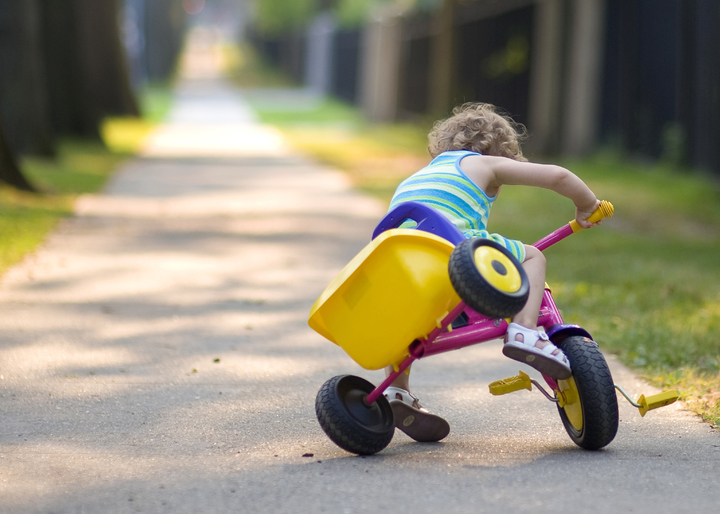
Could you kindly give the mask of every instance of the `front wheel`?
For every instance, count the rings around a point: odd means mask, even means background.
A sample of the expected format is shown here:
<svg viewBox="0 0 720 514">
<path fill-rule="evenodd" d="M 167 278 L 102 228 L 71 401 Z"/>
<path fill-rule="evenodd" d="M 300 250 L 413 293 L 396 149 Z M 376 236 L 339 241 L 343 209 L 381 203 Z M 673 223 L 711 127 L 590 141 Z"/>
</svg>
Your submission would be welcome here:
<svg viewBox="0 0 720 514">
<path fill-rule="evenodd" d="M 580 336 L 571 336 L 560 342 L 554 342 L 565 354 L 570 362 L 573 374 L 568 380 L 558 380 L 559 390 L 556 394 L 560 400 L 558 404 L 559 415 L 570 438 L 579 446 L 588 450 L 598 450 L 609 444 L 614 438 L 617 432 L 619 420 L 617 398 L 612 377 L 608 366 L 596 343 L 588 338 Z"/>
<path fill-rule="evenodd" d="M 382 395 L 372 404 L 366 403 L 365 398 L 375 389 L 371 383 L 360 377 L 349 375 L 341 375 L 329 379 L 320 389 L 316 398 L 316 416 L 326 435 L 337 445 L 347 451 L 361 455 L 369 455 L 379 452 L 389 444 L 394 434 L 394 419 L 392 409 L 387 399 Z"/>
</svg>

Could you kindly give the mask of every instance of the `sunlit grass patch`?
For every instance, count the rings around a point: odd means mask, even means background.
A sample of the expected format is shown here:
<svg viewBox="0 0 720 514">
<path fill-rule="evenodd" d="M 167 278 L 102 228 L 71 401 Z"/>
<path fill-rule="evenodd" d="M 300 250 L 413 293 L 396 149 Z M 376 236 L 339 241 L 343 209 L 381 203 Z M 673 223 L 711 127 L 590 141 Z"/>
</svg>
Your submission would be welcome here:
<svg viewBox="0 0 720 514">
<path fill-rule="evenodd" d="M 124 154 L 137 154 L 142 150 L 144 142 L 152 132 L 165 118 L 172 104 L 172 96 L 169 87 L 160 84 L 146 86 L 140 96 L 141 117 L 111 117 L 104 120 L 101 127 L 101 135 L 105 144 L 112 152 Z"/>
<path fill-rule="evenodd" d="M 717 373 L 706 372 L 690 367 L 685 367 L 673 371 L 663 370 L 647 370 L 644 377 L 658 387 L 668 389 L 675 389 L 681 392 L 681 398 L 691 409 L 699 414 L 705 419 L 720 427 L 720 381 Z"/>
<path fill-rule="evenodd" d="M 103 123 L 101 130 L 102 137 L 110 150 L 116 153 L 133 154 L 140 152 L 146 139 L 152 132 L 156 128 L 157 124 L 140 118 L 107 118 Z"/>
<path fill-rule="evenodd" d="M 58 156 L 54 159 L 43 159 L 31 157 L 24 159 L 22 165 L 25 174 L 44 194 L 37 200 L 50 203 L 63 202 L 61 196 L 66 195 L 73 196 L 79 194 L 95 192 L 103 186 L 112 170 L 127 157 L 126 155 L 114 154 L 98 142 L 91 142 L 76 140 L 65 140 L 58 146 Z"/>
<path fill-rule="evenodd" d="M 109 175 L 125 157 L 112 153 L 100 143 L 92 143 L 81 141 L 62 141 L 58 148 L 58 154 L 55 159 L 23 158 L 21 165 L 26 176 L 41 191 L 39 194 L 22 192 L 6 186 L 0 188 L 0 273 L 19 261 L 27 254 L 32 252 L 55 227 L 60 220 L 72 213 L 73 201 L 78 194 L 95 192 L 104 185 Z"/>
<path fill-rule="evenodd" d="M 640 288 L 623 285 L 604 286 L 580 282 L 553 284 L 553 291 L 566 321 L 580 324 L 586 327 L 601 345 L 617 354 L 627 363 L 637 368 L 674 369 L 689 367 L 712 373 L 720 372 L 720 352 L 717 337 L 720 326 L 720 314 L 711 310 L 718 300 L 699 298 L 693 290 L 686 290 L 689 298 L 661 291 L 653 302 L 638 294 Z"/>
<path fill-rule="evenodd" d="M 153 86 L 145 89 L 140 97 L 141 105 L 146 116 L 142 118 L 118 118 L 106 120 L 101 130 L 105 143 L 82 140 L 63 140 L 59 142 L 56 157 L 52 159 L 28 157 L 22 159 L 21 167 L 25 175 L 39 190 L 38 194 L 21 192 L 6 186 L 0 186 L 0 274 L 36 248 L 61 219 L 72 214 L 74 201 L 77 195 L 96 192 L 102 188 L 110 175 L 120 163 L 139 150 L 145 139 L 170 108 L 171 96 L 168 87 Z"/>
<path fill-rule="evenodd" d="M 18 262 L 27 254 L 33 251 L 60 219 L 69 213 L 70 203 L 64 198 L 56 198 L 52 200 L 41 199 L 36 195 L 15 190 L 3 185 L 0 189 L 0 274 L 12 265 Z"/>
<path fill-rule="evenodd" d="M 140 108 L 142 118 L 151 123 L 159 123 L 164 121 L 172 106 L 173 100 L 173 95 L 171 85 L 164 83 L 155 83 L 144 86 L 139 96 Z"/>
</svg>

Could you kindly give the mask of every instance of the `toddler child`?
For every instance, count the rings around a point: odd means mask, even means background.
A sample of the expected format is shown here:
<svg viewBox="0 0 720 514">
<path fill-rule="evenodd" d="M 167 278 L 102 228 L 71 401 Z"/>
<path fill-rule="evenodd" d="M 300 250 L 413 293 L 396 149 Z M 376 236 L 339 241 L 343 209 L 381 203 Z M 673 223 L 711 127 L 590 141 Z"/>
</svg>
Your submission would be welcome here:
<svg viewBox="0 0 720 514">
<path fill-rule="evenodd" d="M 599 200 L 582 180 L 561 166 L 531 163 L 521 154 L 520 141 L 525 136 L 525 129 L 487 103 L 467 103 L 454 109 L 452 116 L 435 124 L 429 135 L 429 153 L 433 159 L 430 164 L 405 180 L 398 187 L 391 202 L 390 210 L 402 202 L 413 201 L 427 204 L 446 216 L 467 238 L 479 237 L 492 239 L 506 248 L 522 263 L 530 284 L 529 296 L 526 304 L 509 325 L 502 352 L 510 358 L 526 363 L 548 376 L 558 379 L 566 379 L 572 374 L 566 356 L 536 327 L 545 284 L 545 258 L 537 248 L 486 231 L 490 210 L 504 185 L 535 186 L 552 190 L 574 202 L 576 208 L 575 219 L 583 229 L 596 225 L 586 220 L 599 206 Z M 409 391 L 409 371 L 401 374 L 385 392 L 393 409 L 397 427 L 417 441 L 439 441 L 449 433 L 449 425 L 444 419 L 428 412 Z"/>
</svg>

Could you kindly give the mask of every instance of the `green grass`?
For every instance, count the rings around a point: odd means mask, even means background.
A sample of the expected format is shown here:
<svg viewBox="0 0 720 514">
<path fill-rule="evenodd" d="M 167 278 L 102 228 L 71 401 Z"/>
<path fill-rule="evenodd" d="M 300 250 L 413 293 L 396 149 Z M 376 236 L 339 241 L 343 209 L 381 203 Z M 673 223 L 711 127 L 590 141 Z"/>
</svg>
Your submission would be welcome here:
<svg viewBox="0 0 720 514">
<path fill-rule="evenodd" d="M 36 197 L 26 193 L 20 193 L 7 187 L 0 187 L 0 274 L 10 266 L 18 262 L 27 254 L 33 251 L 49 231 L 53 229 L 60 218 L 68 214 L 67 206 L 60 202 L 54 203 L 38 201 Z"/>
<path fill-rule="evenodd" d="M 72 213 L 74 200 L 79 194 L 95 192 L 103 186 L 107 178 L 118 164 L 124 160 L 126 156 L 112 153 L 100 143 L 94 143 L 78 141 L 64 141 L 60 143 L 56 159 L 23 158 L 21 162 L 21 166 L 26 176 L 41 192 L 37 194 L 21 192 L 6 186 L 0 186 L 0 274 L 34 250 L 55 227 L 60 220 Z"/>
<path fill-rule="evenodd" d="M 720 343 L 716 337 L 720 324 L 720 269 L 717 265 L 717 255 L 720 248 L 720 221 L 720 202 L 701 204 L 718 195 L 713 182 L 697 177 L 667 175 L 663 170 L 639 167 L 631 171 L 622 160 L 604 157 L 567 164 L 589 183 L 599 196 L 614 202 L 616 210 L 615 217 L 592 231 L 583 232 L 547 251 L 549 280 L 566 319 L 587 327 L 603 346 L 618 354 L 624 362 L 655 375 L 687 367 L 706 373 L 717 373 L 720 368 Z M 562 222 L 562 214 L 572 216 L 572 205 L 543 190 L 535 199 L 527 188 L 506 188 L 493 216 L 491 229 L 529 241 L 537 238 Z M 668 198 L 668 191 L 678 191 L 677 198 Z M 528 221 L 533 211 L 543 213 Z M 612 170 L 625 167 L 622 176 Z"/>
<path fill-rule="evenodd" d="M 160 123 L 164 120 L 172 105 L 173 98 L 170 85 L 165 83 L 154 83 L 145 86 L 139 98 L 141 114 L 143 119 L 152 123 Z"/>
<path fill-rule="evenodd" d="M 672 170 L 667 167 L 632 161 L 612 152 L 601 152 L 589 159 L 559 162 L 581 176 L 599 196 L 614 203 L 616 215 L 597 228 L 581 232 L 545 252 L 548 260 L 547 280 L 567 322 L 578 323 L 590 331 L 604 350 L 616 354 L 621 361 L 659 387 L 678 388 L 687 405 L 720 427 L 720 268 L 717 264 L 720 253 L 720 189 L 716 178 Z M 262 120 L 278 125 L 296 147 L 323 162 L 345 170 L 356 186 L 388 202 L 397 184 L 429 161 L 425 149 L 428 124 L 374 126 L 364 123 L 350 107 L 340 108 L 332 102 L 321 102 L 304 110 L 280 113 L 259 107 Z M 490 230 L 532 243 L 570 220 L 575 215 L 572 203 L 549 191 L 520 187 L 505 187 L 492 212 Z"/>
<path fill-rule="evenodd" d="M 144 142 L 149 135 L 164 119 L 172 105 L 172 97 L 170 88 L 163 84 L 153 84 L 145 87 L 139 99 L 142 116 L 137 118 L 129 117 L 113 117 L 105 119 L 101 127 L 101 133 L 104 142 L 113 153 L 126 154 L 136 154 L 142 151 Z"/>
</svg>

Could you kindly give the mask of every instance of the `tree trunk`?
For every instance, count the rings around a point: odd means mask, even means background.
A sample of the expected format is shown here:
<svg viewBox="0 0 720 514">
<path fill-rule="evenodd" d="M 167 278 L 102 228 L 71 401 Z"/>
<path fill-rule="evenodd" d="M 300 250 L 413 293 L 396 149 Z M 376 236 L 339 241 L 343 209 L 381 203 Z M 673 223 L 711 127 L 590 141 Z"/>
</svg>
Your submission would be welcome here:
<svg viewBox="0 0 720 514">
<path fill-rule="evenodd" d="M 43 48 L 46 70 L 48 96 L 50 100 L 50 110 L 53 127 L 58 134 L 80 137 L 100 138 L 97 119 L 86 114 L 85 102 L 88 100 L 83 93 L 83 68 L 78 50 L 80 43 L 77 35 L 78 29 L 78 20 L 71 0 L 58 1 L 54 0 L 41 0 L 41 23 L 43 31 Z"/>
<path fill-rule="evenodd" d="M 0 2 L 0 123 L 6 130 L 6 144 L 16 153 L 24 153 L 44 155 L 53 155 L 55 150 L 54 139 L 49 113 L 41 46 L 39 5 L 37 0 Z"/>
<path fill-rule="evenodd" d="M 456 42 L 455 25 L 455 0 L 444 0 L 435 20 L 436 31 L 432 41 L 431 52 L 431 65 L 429 111 L 435 117 L 446 117 L 453 107 L 452 103 L 454 80 L 456 69 L 455 57 L 456 53 L 455 46 Z"/>
<path fill-rule="evenodd" d="M 175 70 L 178 56 L 180 52 L 187 19 L 181 3 L 173 0 L 145 0 L 145 12 L 146 20 L 144 33 L 145 43 L 145 57 L 147 77 L 151 81 L 164 81 L 170 78 Z"/>
<path fill-rule="evenodd" d="M 0 181 L 19 189 L 27 191 L 35 191 L 35 189 L 27 180 L 22 173 L 18 165 L 13 153 L 5 139 L 2 128 L 0 126 Z"/>
<path fill-rule="evenodd" d="M 136 116 L 140 113 L 131 87 L 128 67 L 120 35 L 118 20 L 118 0 L 63 0 L 41 0 L 45 59 L 47 66 L 47 82 L 50 93 L 53 124 L 59 134 L 100 139 L 99 128 L 104 116 Z"/>
<path fill-rule="evenodd" d="M 130 84 L 128 66 L 120 35 L 119 24 L 119 7 L 118 0 L 74 0 L 78 22 L 78 48 L 84 72 L 83 91 L 90 103 L 89 108 L 99 121 L 104 117 L 110 115 L 123 115 L 138 116 L 139 112 L 136 100 Z"/>
</svg>

